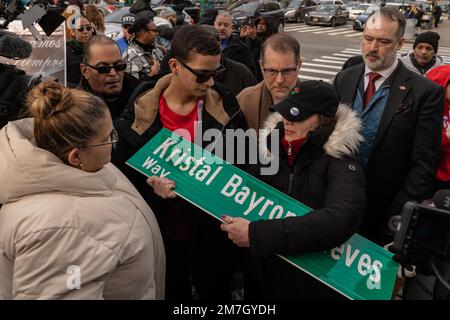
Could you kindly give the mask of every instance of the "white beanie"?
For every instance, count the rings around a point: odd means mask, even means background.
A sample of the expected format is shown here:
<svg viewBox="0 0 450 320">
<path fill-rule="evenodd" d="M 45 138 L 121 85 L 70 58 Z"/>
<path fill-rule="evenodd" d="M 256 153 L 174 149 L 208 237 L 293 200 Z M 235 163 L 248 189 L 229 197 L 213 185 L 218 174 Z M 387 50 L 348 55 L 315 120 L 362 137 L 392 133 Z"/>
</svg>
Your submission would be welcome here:
<svg viewBox="0 0 450 320">
<path fill-rule="evenodd" d="M 159 13 L 159 17 L 165 18 L 173 15 L 176 15 L 176 12 L 171 8 L 169 7 L 164 9 Z"/>
</svg>

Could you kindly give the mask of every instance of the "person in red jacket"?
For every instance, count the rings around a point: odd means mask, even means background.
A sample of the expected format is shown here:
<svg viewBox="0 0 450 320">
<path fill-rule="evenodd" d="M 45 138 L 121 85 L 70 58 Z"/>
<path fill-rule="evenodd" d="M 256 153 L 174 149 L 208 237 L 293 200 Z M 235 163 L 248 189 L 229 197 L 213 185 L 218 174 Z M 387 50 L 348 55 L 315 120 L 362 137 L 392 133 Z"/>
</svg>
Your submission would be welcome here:
<svg viewBox="0 0 450 320">
<path fill-rule="evenodd" d="M 429 79 L 443 87 L 445 91 L 445 105 L 443 119 L 442 149 L 441 153 L 441 157 L 437 174 L 437 179 L 436 190 L 445 189 L 450 189 L 450 126 L 449 128 L 450 120 L 450 65 L 445 65 L 434 68 L 425 76 Z"/>
</svg>

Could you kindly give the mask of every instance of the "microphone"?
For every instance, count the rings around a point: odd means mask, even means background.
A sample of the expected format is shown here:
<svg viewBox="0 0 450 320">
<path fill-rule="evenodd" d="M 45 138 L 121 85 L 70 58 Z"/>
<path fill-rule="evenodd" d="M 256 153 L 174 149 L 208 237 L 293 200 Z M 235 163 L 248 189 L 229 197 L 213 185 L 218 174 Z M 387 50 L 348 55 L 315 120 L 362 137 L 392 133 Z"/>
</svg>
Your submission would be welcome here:
<svg viewBox="0 0 450 320">
<path fill-rule="evenodd" d="M 436 208 L 444 210 L 450 211 L 450 190 L 446 190 L 444 189 L 436 192 L 433 197 L 433 201 L 436 207 Z"/>
<path fill-rule="evenodd" d="M 7 34 L 0 35 L 0 56 L 6 57 L 6 58 L 18 60 L 19 59 L 25 59 L 31 56 L 32 48 L 31 44 L 26 41 L 21 39 L 20 37 Z"/>
</svg>

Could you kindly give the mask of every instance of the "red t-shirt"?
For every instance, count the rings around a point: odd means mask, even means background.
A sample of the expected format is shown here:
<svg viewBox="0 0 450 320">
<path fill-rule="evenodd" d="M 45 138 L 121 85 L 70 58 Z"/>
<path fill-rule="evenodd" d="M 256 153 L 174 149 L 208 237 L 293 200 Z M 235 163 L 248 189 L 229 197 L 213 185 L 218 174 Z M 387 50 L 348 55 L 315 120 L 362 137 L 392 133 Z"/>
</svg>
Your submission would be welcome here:
<svg viewBox="0 0 450 320">
<path fill-rule="evenodd" d="M 284 150 L 285 150 L 288 157 L 288 161 L 289 167 L 293 167 L 295 160 L 296 157 L 302 146 L 305 142 L 306 141 L 306 137 L 291 141 L 290 142 L 286 141 L 285 136 L 283 136 L 282 139 L 282 143 Z"/>
<path fill-rule="evenodd" d="M 169 107 L 163 95 L 161 95 L 159 102 L 159 113 L 161 122 L 164 128 L 165 128 L 180 135 L 186 139 L 192 142 L 194 141 L 195 123 L 198 119 L 198 106 L 200 99 L 197 102 L 190 113 L 186 115 L 180 115 L 172 111 Z M 189 217 L 183 209 L 174 204 L 170 201 L 161 202 L 164 213 L 160 227 L 169 238 L 174 241 L 187 241 L 190 237 Z"/>
<path fill-rule="evenodd" d="M 172 111 L 169 107 L 163 95 L 161 95 L 159 103 L 159 113 L 161 122 L 164 128 L 176 133 L 186 139 L 192 142 L 194 141 L 195 133 L 195 122 L 198 121 L 198 104 L 201 99 L 197 101 L 196 105 L 189 114 L 185 115 L 180 115 Z"/>
</svg>

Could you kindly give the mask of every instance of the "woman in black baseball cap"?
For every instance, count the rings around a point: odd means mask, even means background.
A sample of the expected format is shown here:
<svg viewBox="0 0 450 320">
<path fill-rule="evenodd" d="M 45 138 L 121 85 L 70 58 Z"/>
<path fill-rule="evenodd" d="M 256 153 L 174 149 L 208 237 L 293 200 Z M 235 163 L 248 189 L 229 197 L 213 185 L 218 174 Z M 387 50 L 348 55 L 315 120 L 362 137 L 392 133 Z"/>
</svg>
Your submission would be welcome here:
<svg viewBox="0 0 450 320">
<path fill-rule="evenodd" d="M 361 123 L 355 112 L 347 106 L 339 105 L 339 97 L 333 85 L 320 81 L 304 81 L 283 101 L 273 106 L 271 114 L 264 125 L 265 133 L 259 136 L 260 153 L 274 161 L 277 157 L 279 161 L 279 169 L 276 174 L 267 176 L 260 175 L 259 178 L 313 209 L 304 216 L 250 222 L 244 219 L 224 217 L 227 224 L 222 224 L 221 228 L 228 233 L 228 237 L 239 246 L 250 247 L 252 255 L 261 262 L 261 273 L 257 280 L 258 288 L 249 291 L 260 294 L 249 298 L 278 299 L 332 299 L 340 296 L 334 291 L 308 275 L 277 257 L 273 254 L 289 255 L 328 250 L 345 243 L 357 230 L 365 207 L 365 188 L 364 173 L 356 157 L 358 147 L 363 138 L 360 133 Z M 271 136 L 277 129 L 279 133 L 279 148 L 275 148 L 273 140 Z M 272 154 L 272 150 L 278 150 L 276 154 Z"/>
</svg>

